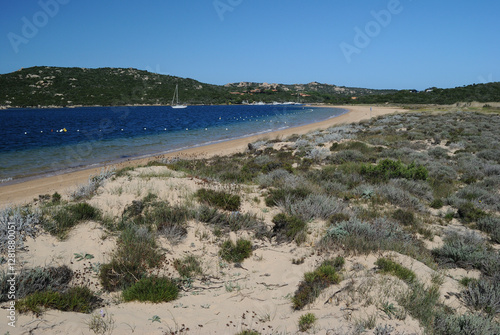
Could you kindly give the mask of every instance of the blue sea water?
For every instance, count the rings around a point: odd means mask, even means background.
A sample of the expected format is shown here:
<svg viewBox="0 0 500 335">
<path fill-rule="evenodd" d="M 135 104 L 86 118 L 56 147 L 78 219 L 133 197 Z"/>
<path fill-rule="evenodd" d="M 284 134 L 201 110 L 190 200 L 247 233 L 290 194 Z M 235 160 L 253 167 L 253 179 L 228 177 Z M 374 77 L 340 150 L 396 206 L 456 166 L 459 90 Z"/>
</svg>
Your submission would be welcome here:
<svg viewBox="0 0 500 335">
<path fill-rule="evenodd" d="M 10 109 L 0 111 L 0 183 L 25 177 L 50 173 L 101 164 L 107 162 L 153 155 L 272 131 L 317 122 L 343 114 L 346 110 L 333 108 L 320 108 L 292 105 L 250 105 L 230 106 L 189 106 L 185 109 L 173 109 L 167 106 L 58 108 L 54 109 Z"/>
</svg>

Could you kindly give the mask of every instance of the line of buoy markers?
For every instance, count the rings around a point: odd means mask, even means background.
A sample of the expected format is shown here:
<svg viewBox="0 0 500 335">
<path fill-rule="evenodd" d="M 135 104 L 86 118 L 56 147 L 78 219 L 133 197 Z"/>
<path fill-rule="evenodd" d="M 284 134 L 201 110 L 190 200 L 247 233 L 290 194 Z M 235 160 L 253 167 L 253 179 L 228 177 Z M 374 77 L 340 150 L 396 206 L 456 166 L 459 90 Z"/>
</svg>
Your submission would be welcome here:
<svg viewBox="0 0 500 335">
<path fill-rule="evenodd" d="M 240 119 L 244 120 L 251 119 L 255 117 L 255 122 L 261 121 L 256 119 L 260 117 L 268 116 L 270 115 L 253 116 L 252 114 L 251 116 L 241 117 L 235 117 L 231 118 L 236 120 Z M 58 133 L 68 132 L 69 131 L 65 128 L 61 129 L 57 130 L 54 132 Z M 269 120 L 262 120 L 262 122 L 275 122 L 279 123 L 281 121 L 275 120 L 277 121 Z M 298 114 L 298 112 L 297 112 L 293 113 L 289 113 L 285 115 L 293 115 Z M 274 116 L 281 116 L 286 114 L 282 113 L 284 114 L 274 114 Z M 29 132 L 25 131 L 23 134 L 28 135 Z M 147 130 L 147 127 L 143 127 L 143 130 Z M 120 127 L 120 131 L 124 131 L 124 129 Z M 80 129 L 77 129 L 76 132 L 80 132 Z M 283 121 L 283 123 L 287 124 L 287 121 Z M 162 130 L 167 131 L 167 127 Z M 51 133 L 55 131 L 51 128 Z M 190 130 L 188 129 L 190 128 L 185 128 L 186 131 Z M 219 120 L 222 120 L 222 117 L 219 117 Z M 207 128 L 203 128 L 207 131 L 209 129 Z M 44 133 L 43 129 L 40 133 Z M 102 129 L 99 129 L 100 132 L 102 132 Z M 228 128 L 225 129 L 228 130 Z"/>
</svg>

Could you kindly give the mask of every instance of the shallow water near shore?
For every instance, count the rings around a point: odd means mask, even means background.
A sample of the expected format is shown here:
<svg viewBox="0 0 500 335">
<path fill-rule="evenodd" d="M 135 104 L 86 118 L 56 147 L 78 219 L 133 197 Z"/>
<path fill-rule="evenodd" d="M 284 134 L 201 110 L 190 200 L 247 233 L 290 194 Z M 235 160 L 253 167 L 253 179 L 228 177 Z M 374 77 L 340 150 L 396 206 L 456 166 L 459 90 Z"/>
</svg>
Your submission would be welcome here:
<svg viewBox="0 0 500 335">
<path fill-rule="evenodd" d="M 0 141 L 0 184 L 21 178 L 98 165 L 103 163 L 155 155 L 278 130 L 322 121 L 346 113 L 345 109 L 301 106 L 262 106 L 246 105 L 244 106 L 189 106 L 185 109 L 173 109 L 167 106 L 117 107 L 92 107 L 49 109 L 16 109 L 0 111 L 0 123 L 3 129 Z"/>
</svg>

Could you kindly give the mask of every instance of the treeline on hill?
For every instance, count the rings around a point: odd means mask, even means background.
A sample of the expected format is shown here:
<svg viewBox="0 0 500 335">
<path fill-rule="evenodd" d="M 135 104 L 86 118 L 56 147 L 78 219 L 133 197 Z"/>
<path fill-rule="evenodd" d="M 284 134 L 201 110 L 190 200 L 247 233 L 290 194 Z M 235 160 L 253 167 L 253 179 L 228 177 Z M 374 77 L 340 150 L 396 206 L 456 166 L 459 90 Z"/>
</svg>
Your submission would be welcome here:
<svg viewBox="0 0 500 335">
<path fill-rule="evenodd" d="M 31 67 L 7 74 L 0 75 L 0 106 L 23 107 L 97 105 L 107 106 L 114 105 L 132 105 L 136 104 L 149 105 L 165 105 L 170 104 L 175 85 L 179 84 L 179 93 L 181 102 L 191 104 L 237 104 L 263 101 L 269 103 L 274 101 L 283 102 L 290 101 L 307 103 L 347 104 L 368 103 L 451 104 L 457 102 L 467 102 L 476 101 L 485 102 L 500 101 L 500 83 L 477 84 L 449 89 L 436 88 L 420 92 L 405 90 L 377 90 L 361 88 L 353 88 L 317 83 L 291 85 L 277 84 L 270 85 L 255 83 L 219 85 L 206 84 L 192 79 L 158 74 L 131 68 L 102 68 L 96 69 L 49 67 Z"/>
<path fill-rule="evenodd" d="M 413 90 L 401 90 L 395 93 L 384 95 L 374 95 L 359 97 L 355 102 L 362 103 L 386 103 L 384 102 L 411 104 L 452 104 L 458 102 L 471 102 L 475 101 L 484 102 L 495 102 L 500 101 L 500 82 L 494 82 L 483 84 L 476 84 L 448 89 L 442 89 L 434 87 L 424 91 L 416 92 Z"/>
<path fill-rule="evenodd" d="M 170 104 L 176 84 L 179 84 L 180 95 L 184 102 L 192 104 L 202 103 L 209 104 L 225 101 L 231 97 L 227 90 L 221 86 L 205 84 L 192 79 L 157 74 L 136 69 L 110 68 L 89 69 L 81 68 L 33 67 L 0 76 L 0 105 L 8 105 L 20 107 L 36 106 L 107 105 L 156 104 Z"/>
</svg>

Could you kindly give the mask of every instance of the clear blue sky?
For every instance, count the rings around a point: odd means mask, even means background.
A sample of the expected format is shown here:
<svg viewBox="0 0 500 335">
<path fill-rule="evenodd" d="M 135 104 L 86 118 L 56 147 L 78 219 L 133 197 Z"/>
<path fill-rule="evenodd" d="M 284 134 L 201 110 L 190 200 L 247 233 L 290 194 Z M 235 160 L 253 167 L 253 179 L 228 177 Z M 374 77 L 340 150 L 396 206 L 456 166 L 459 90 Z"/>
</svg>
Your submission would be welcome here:
<svg viewBox="0 0 500 335">
<path fill-rule="evenodd" d="M 31 66 L 98 67 L 130 67 L 194 79 L 213 84 L 244 81 L 292 83 L 319 82 L 347 86 L 377 88 L 402 88 L 452 87 L 500 80 L 500 2 L 492 0 L 467 1 L 463 0 L 317 0 L 155 0 L 132 1 L 124 0 L 28 0 L 16 1 L 0 0 L 0 74 Z M 378 13 L 378 22 L 372 12 Z"/>
</svg>

